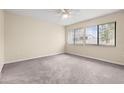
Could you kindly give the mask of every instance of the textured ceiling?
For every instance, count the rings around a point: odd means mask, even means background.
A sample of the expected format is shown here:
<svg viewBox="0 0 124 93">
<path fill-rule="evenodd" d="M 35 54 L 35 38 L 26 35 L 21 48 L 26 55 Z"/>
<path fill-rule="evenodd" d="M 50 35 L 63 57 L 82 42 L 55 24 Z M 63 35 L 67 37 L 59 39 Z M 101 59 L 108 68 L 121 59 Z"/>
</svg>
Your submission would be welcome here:
<svg viewBox="0 0 124 93">
<path fill-rule="evenodd" d="M 29 16 L 41 19 L 42 20 L 51 22 L 56 24 L 63 25 L 69 25 L 77 22 L 86 20 L 101 16 L 113 13 L 114 12 L 120 11 L 117 9 L 101 9 L 103 10 L 99 9 L 75 9 L 73 10 L 72 8 L 72 14 L 68 19 L 64 19 L 58 14 L 57 13 L 57 9 L 7 9 L 9 10 L 5 10 L 5 11 L 13 13 L 20 15 Z"/>
</svg>

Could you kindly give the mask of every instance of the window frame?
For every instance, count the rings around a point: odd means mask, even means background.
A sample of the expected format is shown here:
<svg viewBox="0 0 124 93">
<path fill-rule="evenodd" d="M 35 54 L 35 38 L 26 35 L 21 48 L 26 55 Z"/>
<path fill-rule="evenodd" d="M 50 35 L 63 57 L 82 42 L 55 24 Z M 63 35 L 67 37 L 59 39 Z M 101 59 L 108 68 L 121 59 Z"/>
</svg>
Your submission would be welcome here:
<svg viewBox="0 0 124 93">
<path fill-rule="evenodd" d="M 105 46 L 105 47 L 116 47 L 117 45 L 116 45 L 116 25 L 117 24 L 116 21 L 113 21 L 113 22 L 107 22 L 102 24 L 96 24 L 96 25 L 87 26 L 87 27 L 79 27 L 79 28 L 73 28 L 73 29 L 69 29 L 72 30 L 74 34 L 73 44 L 69 44 L 68 41 L 67 42 L 68 45 L 82 45 L 83 46 L 85 45 L 85 46 Z M 100 40 L 99 40 L 100 39 L 100 35 L 99 35 L 99 27 L 100 25 L 111 24 L 111 23 L 114 23 L 114 45 L 104 45 L 104 44 L 99 44 L 99 42 Z M 86 43 L 85 36 L 86 35 L 86 28 L 88 28 L 88 27 L 93 27 L 93 26 L 96 26 L 97 27 L 97 44 L 88 44 Z M 83 39 L 83 43 L 82 44 L 77 44 L 75 43 L 75 34 L 77 29 L 83 29 L 84 30 L 84 34 L 83 37 L 84 39 Z M 67 31 L 68 32 L 68 31 Z M 67 36 L 68 36 L 68 35 Z M 67 38 L 68 38 L 68 37 Z"/>
<path fill-rule="evenodd" d="M 112 21 L 114 22 L 109 22 L 101 24 L 98 25 L 98 46 L 113 47 L 116 47 L 116 21 Z M 109 45 L 99 44 L 99 43 L 100 39 L 99 41 L 100 37 L 99 32 L 99 26 L 101 25 L 110 24 L 113 23 L 114 25 L 114 45 Z"/>
<path fill-rule="evenodd" d="M 75 29 L 70 29 L 68 30 L 67 31 L 67 40 L 66 40 L 68 45 L 75 45 L 75 40 L 73 38 L 73 43 L 71 44 L 72 43 L 68 43 L 68 33 L 69 31 L 73 31 L 74 35 L 72 36 L 75 37 Z"/>
</svg>

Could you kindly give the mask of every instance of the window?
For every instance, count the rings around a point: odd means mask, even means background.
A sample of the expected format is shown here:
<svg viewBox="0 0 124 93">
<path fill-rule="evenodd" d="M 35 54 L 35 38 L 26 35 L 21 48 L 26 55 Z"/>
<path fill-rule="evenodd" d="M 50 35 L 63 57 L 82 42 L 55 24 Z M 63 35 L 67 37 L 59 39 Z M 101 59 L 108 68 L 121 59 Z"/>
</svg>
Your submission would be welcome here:
<svg viewBox="0 0 124 93">
<path fill-rule="evenodd" d="M 68 31 L 67 42 L 69 44 L 74 44 L 74 30 L 70 30 Z"/>
<path fill-rule="evenodd" d="M 75 35 L 74 41 L 75 39 L 75 44 L 83 44 L 83 39 L 84 33 L 84 29 L 80 29 L 82 28 L 78 29 L 75 29 L 75 34 L 74 37 Z"/>
<path fill-rule="evenodd" d="M 87 27 L 85 33 L 85 43 L 88 44 L 97 44 L 97 26 L 89 26 L 91 27 Z"/>
<path fill-rule="evenodd" d="M 82 28 L 75 29 L 71 30 L 68 31 L 68 38 L 67 43 L 70 44 L 86 44 L 90 45 L 88 44 L 95 45 L 99 45 L 112 46 L 116 46 L 116 22 L 112 22 L 110 23 L 102 24 L 94 26 L 86 27 L 85 30 Z"/>
<path fill-rule="evenodd" d="M 108 23 L 99 25 L 99 45 L 105 45 L 108 46 L 106 45 L 111 46 L 115 46 L 115 42 L 116 44 L 115 39 L 115 22 L 111 23 Z"/>
</svg>

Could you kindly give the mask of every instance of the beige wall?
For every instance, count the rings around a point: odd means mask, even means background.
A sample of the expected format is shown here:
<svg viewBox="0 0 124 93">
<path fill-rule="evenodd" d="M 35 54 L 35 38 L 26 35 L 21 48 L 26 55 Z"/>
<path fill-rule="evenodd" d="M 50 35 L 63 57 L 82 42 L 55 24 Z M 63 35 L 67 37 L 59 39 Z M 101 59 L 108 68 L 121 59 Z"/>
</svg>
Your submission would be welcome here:
<svg viewBox="0 0 124 93">
<path fill-rule="evenodd" d="M 4 58 L 4 14 L 2 10 L 0 10 L 0 59 L 3 60 Z"/>
<path fill-rule="evenodd" d="M 67 26 L 66 29 L 69 29 L 77 27 L 84 27 L 98 24 L 110 22 L 115 21 L 117 22 L 116 30 L 116 34 L 117 40 L 116 38 L 117 46 L 115 47 L 110 47 L 94 46 L 82 46 L 78 45 L 74 46 L 75 45 L 70 45 L 66 44 L 66 52 L 69 53 L 75 54 L 83 56 L 91 57 L 104 60 L 108 60 L 108 61 L 120 64 L 124 64 L 124 11 L 123 11 L 109 15 L 101 17 L 86 21 L 82 22 Z M 66 36 L 67 38 L 67 34 L 66 32 Z"/>
<path fill-rule="evenodd" d="M 4 57 L 4 13 L 1 9 L 0 11 L 0 73 L 3 65 Z"/>
<path fill-rule="evenodd" d="M 64 27 L 52 23 L 48 23 L 44 21 L 25 16 L 21 16 L 9 13 L 6 12 L 5 15 L 5 61 L 7 62 L 11 62 L 25 59 L 38 57 L 43 56 L 50 55 L 58 53 L 64 52 L 65 38 L 65 34 Z"/>
</svg>

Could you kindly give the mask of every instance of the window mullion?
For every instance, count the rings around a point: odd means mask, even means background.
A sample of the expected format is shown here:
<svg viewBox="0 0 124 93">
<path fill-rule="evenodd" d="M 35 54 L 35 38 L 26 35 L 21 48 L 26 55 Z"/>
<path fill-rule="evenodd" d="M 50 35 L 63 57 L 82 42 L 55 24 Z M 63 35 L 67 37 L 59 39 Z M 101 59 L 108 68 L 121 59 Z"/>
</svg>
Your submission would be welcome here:
<svg viewBox="0 0 124 93">
<path fill-rule="evenodd" d="M 99 25 L 97 25 L 97 45 L 99 45 Z"/>
</svg>

